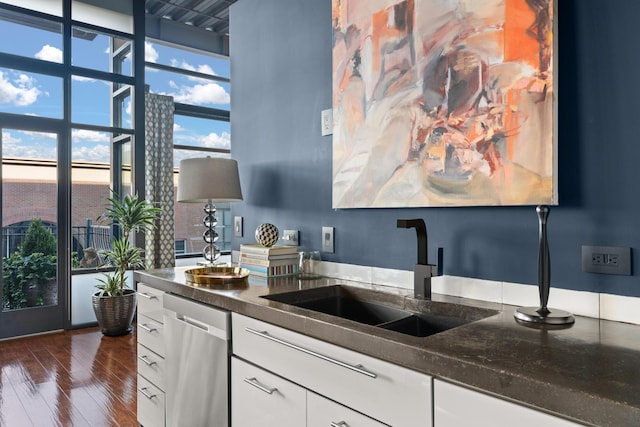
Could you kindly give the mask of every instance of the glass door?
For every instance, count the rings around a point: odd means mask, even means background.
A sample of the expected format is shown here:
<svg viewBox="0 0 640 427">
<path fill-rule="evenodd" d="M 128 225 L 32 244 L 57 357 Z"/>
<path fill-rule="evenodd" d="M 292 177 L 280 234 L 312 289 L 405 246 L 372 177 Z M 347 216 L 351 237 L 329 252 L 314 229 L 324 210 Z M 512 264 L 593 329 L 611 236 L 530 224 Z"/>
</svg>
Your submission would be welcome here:
<svg viewBox="0 0 640 427">
<path fill-rule="evenodd" d="M 65 326 L 66 299 L 66 283 L 68 258 L 65 254 L 66 240 L 63 235 L 66 231 L 59 206 L 64 197 L 64 187 L 60 184 L 65 176 L 59 168 L 59 150 L 61 139 L 61 132 L 54 121 L 35 118 L 27 119 L 21 128 L 8 127 L 6 118 L 0 117 L 0 148 L 2 153 L 0 210 L 2 214 L 2 276 L 0 282 L 0 339 L 60 329 Z"/>
</svg>

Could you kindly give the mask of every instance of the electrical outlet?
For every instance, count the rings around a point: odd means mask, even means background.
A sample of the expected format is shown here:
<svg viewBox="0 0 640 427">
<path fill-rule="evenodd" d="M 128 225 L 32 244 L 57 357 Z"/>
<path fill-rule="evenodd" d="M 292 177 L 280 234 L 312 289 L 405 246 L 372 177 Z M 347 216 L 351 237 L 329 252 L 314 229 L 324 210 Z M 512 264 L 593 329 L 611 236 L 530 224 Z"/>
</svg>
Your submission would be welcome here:
<svg viewBox="0 0 640 427">
<path fill-rule="evenodd" d="M 604 274 L 631 275 L 631 247 L 592 246 L 582 245 L 582 271 L 587 272 Z"/>
<path fill-rule="evenodd" d="M 334 248 L 334 227 L 322 227 L 322 251 L 329 253 L 334 253 L 335 249 Z"/>
<path fill-rule="evenodd" d="M 282 240 L 282 245 L 287 246 L 298 246 L 299 238 L 299 231 L 297 230 L 285 230 L 283 231 Z"/>
<path fill-rule="evenodd" d="M 241 216 L 235 216 L 234 219 L 234 237 L 243 237 L 243 217 Z"/>
</svg>

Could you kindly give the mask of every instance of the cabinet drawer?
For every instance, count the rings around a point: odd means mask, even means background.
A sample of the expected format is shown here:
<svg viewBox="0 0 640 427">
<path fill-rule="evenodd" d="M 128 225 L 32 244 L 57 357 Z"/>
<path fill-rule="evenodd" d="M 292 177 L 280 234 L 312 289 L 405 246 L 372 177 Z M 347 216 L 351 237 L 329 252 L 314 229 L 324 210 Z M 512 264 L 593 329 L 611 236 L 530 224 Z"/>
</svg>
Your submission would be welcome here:
<svg viewBox="0 0 640 427">
<path fill-rule="evenodd" d="M 235 354 L 308 389 L 370 416 L 382 422 L 396 426 L 432 426 L 431 380 L 429 376 L 282 328 L 234 313 L 232 317 Z"/>
<path fill-rule="evenodd" d="M 149 318 L 142 314 L 138 314 L 138 325 L 137 332 L 138 342 L 150 349 L 157 354 L 163 357 L 165 356 L 164 331 L 163 332 L 164 327 L 162 323 L 156 321 Z"/>
<path fill-rule="evenodd" d="M 138 373 L 162 390 L 165 391 L 165 362 L 164 358 L 158 355 L 146 347 L 139 343 L 137 347 L 137 367 Z"/>
<path fill-rule="evenodd" d="M 142 283 L 138 283 L 137 288 L 138 313 L 146 316 L 158 322 L 163 323 L 163 298 L 164 292 L 150 287 Z"/>
<path fill-rule="evenodd" d="M 233 427 L 254 427 L 258 426 L 265 427 L 299 427 L 305 425 L 306 415 L 306 390 L 303 388 L 284 379 L 234 357 L 232 361 L 231 386 L 231 417 Z"/>
<path fill-rule="evenodd" d="M 165 427 L 165 397 L 163 392 L 140 375 L 138 375 L 137 410 L 137 418 L 139 423 L 145 427 Z"/>
<path fill-rule="evenodd" d="M 454 427 L 466 425 L 471 425 L 479 427 L 508 426 L 516 425 L 520 427 L 578 427 L 579 424 L 545 413 L 472 390 L 438 380 L 434 380 L 434 423 L 439 427 Z"/>
<path fill-rule="evenodd" d="M 331 426 L 340 427 L 385 427 L 386 425 L 379 422 L 337 403 L 311 392 L 307 392 L 307 422 L 306 427 L 327 427 Z"/>
</svg>

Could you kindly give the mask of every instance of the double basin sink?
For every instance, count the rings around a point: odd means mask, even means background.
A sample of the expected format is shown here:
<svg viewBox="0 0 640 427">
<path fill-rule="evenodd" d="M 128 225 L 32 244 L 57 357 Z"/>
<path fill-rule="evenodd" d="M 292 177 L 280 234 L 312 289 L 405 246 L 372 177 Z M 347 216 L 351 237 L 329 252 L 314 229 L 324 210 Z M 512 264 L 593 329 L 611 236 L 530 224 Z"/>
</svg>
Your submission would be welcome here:
<svg viewBox="0 0 640 427">
<path fill-rule="evenodd" d="M 322 287 L 262 296 L 266 299 L 333 316 L 417 337 L 425 337 L 495 315 L 499 311 L 459 304 L 420 300 L 373 290 L 341 285 Z"/>
</svg>

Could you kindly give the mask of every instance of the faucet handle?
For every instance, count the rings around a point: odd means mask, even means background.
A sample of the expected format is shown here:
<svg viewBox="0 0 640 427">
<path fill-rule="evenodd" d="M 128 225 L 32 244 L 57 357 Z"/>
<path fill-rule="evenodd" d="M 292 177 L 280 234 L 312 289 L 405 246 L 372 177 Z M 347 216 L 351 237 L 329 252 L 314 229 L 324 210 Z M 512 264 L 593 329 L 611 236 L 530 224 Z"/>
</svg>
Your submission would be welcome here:
<svg viewBox="0 0 640 427">
<path fill-rule="evenodd" d="M 438 268 L 436 265 L 426 264 L 415 264 L 414 269 L 414 297 L 422 299 L 431 299 L 431 278 L 435 276 Z"/>
</svg>

